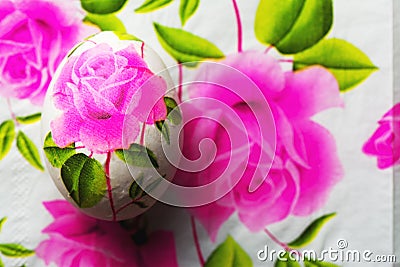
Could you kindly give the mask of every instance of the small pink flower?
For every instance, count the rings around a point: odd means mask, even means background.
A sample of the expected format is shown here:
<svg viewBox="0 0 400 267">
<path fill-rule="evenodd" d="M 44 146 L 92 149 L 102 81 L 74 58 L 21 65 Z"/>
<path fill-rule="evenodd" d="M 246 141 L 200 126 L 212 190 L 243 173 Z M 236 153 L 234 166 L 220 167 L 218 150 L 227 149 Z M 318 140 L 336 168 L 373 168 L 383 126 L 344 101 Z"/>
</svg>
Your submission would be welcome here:
<svg viewBox="0 0 400 267">
<path fill-rule="evenodd" d="M 337 82 L 332 74 L 322 67 L 316 66 L 298 72 L 283 71 L 278 61 L 262 52 L 251 51 L 229 56 L 220 63 L 239 70 L 254 82 L 268 101 L 275 123 L 277 137 L 275 156 L 270 172 L 259 188 L 252 193 L 248 192 L 251 179 L 263 179 L 261 169 L 266 167 L 261 164 L 257 165 L 260 155 L 274 153 L 266 146 L 260 147 L 260 137 L 272 134 L 271 129 L 261 129 L 253 112 L 264 113 L 269 112 L 251 90 L 247 79 L 232 75 L 229 68 L 225 71 L 216 71 L 209 65 L 200 68 L 197 79 L 208 83 L 197 83 L 188 89 L 191 98 L 202 97 L 216 99 L 230 106 L 241 119 L 247 131 L 250 147 L 249 162 L 240 180 L 230 193 L 213 203 L 189 210 L 206 228 L 212 240 L 216 238 L 219 228 L 230 216 L 233 212 L 238 211 L 239 219 L 252 231 L 259 231 L 268 225 L 283 220 L 290 215 L 305 216 L 321 208 L 325 203 L 332 188 L 343 177 L 343 170 L 337 155 L 334 139 L 327 129 L 312 121 L 312 116 L 328 108 L 343 106 Z M 216 122 L 205 119 L 199 119 L 195 122 L 189 123 L 185 129 L 183 152 L 188 158 L 195 159 L 199 156 L 198 141 L 205 138 L 210 138 L 215 142 L 217 149 L 216 159 L 231 148 L 230 139 L 225 131 L 235 133 L 235 125 L 230 129 L 224 129 Z M 178 172 L 176 179 L 180 184 L 196 186 L 206 184 L 216 179 L 227 166 L 230 159 L 216 161 L 203 171 L 191 173 Z M 238 96 L 244 96 L 252 102 L 253 110 Z M 216 84 L 232 85 L 233 92 Z M 195 107 L 210 113 L 210 107 Z M 221 111 L 221 121 L 227 120 Z"/>
<path fill-rule="evenodd" d="M 58 65 L 70 49 L 78 42 L 89 35 L 95 33 L 98 29 L 82 24 L 83 11 L 73 4 L 65 4 L 61 1 L 41 0 L 34 1 L 28 0 L 1 0 L 0 5 L 0 57 L 0 95 L 4 97 L 13 97 L 21 99 L 28 99 L 35 104 L 41 105 L 52 77 Z"/>
<path fill-rule="evenodd" d="M 178 266 L 176 257 L 174 237 L 172 233 L 164 231 L 152 232 L 144 244 L 137 245 L 131 238 L 129 232 L 125 230 L 117 223 L 101 221 L 87 216 L 80 212 L 66 201 L 59 200 L 44 203 L 46 208 L 54 218 L 54 222 L 44 229 L 43 232 L 49 235 L 49 239 L 42 241 L 36 249 L 36 254 L 45 261 L 46 265 L 54 263 L 59 267 L 76 267 L 80 266 L 91 267 L 96 267 L 100 266 L 109 267 L 131 266 L 132 267 L 150 267 L 159 266 L 174 267 Z"/>
<path fill-rule="evenodd" d="M 400 102 L 394 106 L 378 121 L 379 125 L 378 128 L 363 146 L 363 152 L 368 155 L 377 156 L 377 164 L 379 169 L 385 169 L 394 165 L 400 164 Z"/>
<path fill-rule="evenodd" d="M 57 145 L 64 147 L 74 142 L 80 141 L 88 149 L 97 153 L 105 153 L 116 149 L 127 148 L 135 141 L 140 129 L 140 122 L 151 124 L 166 117 L 166 108 L 162 98 L 166 90 L 166 83 L 162 78 L 153 74 L 148 68 L 145 62 L 137 52 L 132 44 L 121 51 L 113 51 L 112 47 L 105 43 L 101 43 L 77 56 L 72 55 L 68 60 L 54 86 L 53 97 L 54 103 L 57 108 L 63 111 L 63 115 L 52 121 L 51 128 L 54 140 Z"/>
</svg>

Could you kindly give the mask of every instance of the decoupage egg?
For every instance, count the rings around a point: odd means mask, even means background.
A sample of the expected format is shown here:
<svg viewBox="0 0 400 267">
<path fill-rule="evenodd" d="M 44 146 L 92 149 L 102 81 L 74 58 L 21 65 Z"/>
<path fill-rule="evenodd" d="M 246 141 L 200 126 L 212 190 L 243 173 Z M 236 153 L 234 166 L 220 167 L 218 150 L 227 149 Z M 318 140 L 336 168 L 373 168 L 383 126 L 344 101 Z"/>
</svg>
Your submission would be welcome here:
<svg viewBox="0 0 400 267">
<path fill-rule="evenodd" d="M 122 35 L 111 32 L 101 32 L 78 44 L 60 64 L 49 87 L 42 115 L 42 132 L 43 148 L 48 172 L 63 197 L 85 213 L 98 219 L 117 221 L 135 217 L 150 208 L 156 201 L 155 197 L 166 188 L 159 188 L 161 179 L 171 180 L 176 169 L 168 162 L 162 146 L 168 146 L 177 134 L 181 116 L 175 97 L 174 84 L 160 57 L 145 43 L 129 35 Z"/>
</svg>

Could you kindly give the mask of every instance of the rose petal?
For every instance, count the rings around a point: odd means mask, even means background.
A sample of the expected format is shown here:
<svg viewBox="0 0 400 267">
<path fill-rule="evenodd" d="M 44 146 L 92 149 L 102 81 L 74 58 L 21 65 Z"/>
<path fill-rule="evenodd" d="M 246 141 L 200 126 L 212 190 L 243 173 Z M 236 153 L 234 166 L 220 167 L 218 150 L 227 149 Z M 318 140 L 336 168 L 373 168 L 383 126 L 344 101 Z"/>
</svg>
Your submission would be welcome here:
<svg viewBox="0 0 400 267">
<path fill-rule="evenodd" d="M 12 13 L 15 9 L 13 2 L 8 0 L 4 0 L 0 1 L 0 21 L 4 19 L 4 17 L 5 17 Z"/>
<path fill-rule="evenodd" d="M 110 76 L 117 71 L 119 65 L 126 65 L 127 59 L 122 58 L 118 65 L 116 56 L 110 52 L 105 53 L 100 53 L 95 57 L 91 57 L 82 64 L 78 69 L 80 78 L 85 77 L 100 77 L 106 79 Z"/>
<path fill-rule="evenodd" d="M 75 142 L 80 141 L 80 137 L 79 133 L 81 126 L 85 123 L 77 113 L 76 115 L 77 111 L 68 111 L 57 118 L 51 122 L 50 127 L 52 132 L 52 136 L 54 141 L 58 146 L 62 148 L 67 146 Z"/>
<path fill-rule="evenodd" d="M 152 124 L 156 121 L 165 119 L 167 114 L 167 110 L 163 98 L 166 92 L 167 86 L 165 81 L 162 77 L 154 75 L 148 72 L 144 73 L 144 83 L 140 85 L 140 90 L 142 97 L 140 96 L 137 107 L 130 113 L 135 115 L 139 120 L 148 124 Z M 135 95 L 134 98 L 138 96 Z"/>
<path fill-rule="evenodd" d="M 68 83 L 67 86 L 69 86 L 73 94 L 74 105 L 76 109 L 79 113 L 81 117 L 86 119 L 93 120 L 99 120 L 109 118 L 118 111 L 113 104 L 105 98 L 97 91 L 91 85 L 88 81 L 85 80 L 77 86 L 73 84 Z"/>
<path fill-rule="evenodd" d="M 52 223 L 42 230 L 43 233 L 49 234 L 54 233 L 58 233 L 62 235 L 67 238 L 71 236 L 83 235 L 90 231 L 90 230 L 96 226 L 96 220 L 94 219 L 79 213 L 75 213 L 77 214 L 72 214 L 63 216 L 58 218 Z"/>
<path fill-rule="evenodd" d="M 0 38 L 5 39 L 11 40 L 16 42 L 27 43 L 31 40 L 30 32 L 27 26 L 28 17 L 23 13 L 17 10 L 10 14 L 0 21 Z"/>
<path fill-rule="evenodd" d="M 230 216 L 234 213 L 235 209 L 219 205 L 218 203 L 214 202 L 203 206 L 190 209 L 190 213 L 201 223 L 207 232 L 212 242 L 215 242 L 218 234 L 219 230 L 225 221 L 229 219 Z"/>
<path fill-rule="evenodd" d="M 387 120 L 394 121 L 400 121 L 400 103 L 397 103 L 386 113 L 384 115 L 380 121 L 380 122 L 383 121 Z"/>
<path fill-rule="evenodd" d="M 74 252 L 75 248 L 73 242 L 69 241 L 61 236 L 57 235 L 51 235 L 50 239 L 43 241 L 39 245 L 35 250 L 36 255 L 40 258 L 45 260 L 46 265 L 48 265 L 52 262 L 56 263 L 59 267 L 68 267 L 65 265 L 61 265 L 62 262 L 71 262 L 79 252 L 79 249 L 76 254 Z M 68 265 L 71 266 L 73 265 Z"/>
<path fill-rule="evenodd" d="M 380 126 L 378 128 L 363 146 L 362 150 L 365 154 L 370 155 L 377 156 L 378 169 L 385 169 L 393 165 L 397 161 L 399 160 L 400 156 L 399 146 L 400 146 L 398 139 L 393 131 L 392 122 L 388 121 L 382 121 Z"/>
<path fill-rule="evenodd" d="M 48 210 L 51 215 L 56 219 L 63 216 L 67 215 L 76 214 L 79 212 L 73 205 L 68 202 L 64 200 L 53 200 L 55 201 L 51 201 L 43 202 L 44 207 Z"/>
<path fill-rule="evenodd" d="M 101 43 L 96 45 L 92 48 L 85 51 L 77 57 L 73 56 L 72 55 L 70 59 L 68 59 L 74 62 L 73 68 L 72 79 L 75 84 L 79 84 L 79 78 L 77 77 L 81 77 L 79 72 L 81 68 L 89 59 L 94 58 L 94 59 L 100 54 L 112 54 L 113 52 L 112 47 L 109 45 L 105 43 Z"/>
<path fill-rule="evenodd" d="M 144 76 L 146 69 L 142 70 L 131 68 L 123 68 L 112 75 L 103 83 L 99 90 L 100 94 L 114 105 L 119 112 L 123 113 L 127 113 L 128 107 L 133 108 L 137 106 L 139 99 L 142 95 L 139 89 L 141 85 L 144 81 Z"/>
<path fill-rule="evenodd" d="M 274 114 L 276 130 L 277 135 L 278 143 L 277 153 L 283 153 L 278 150 L 282 149 L 285 150 L 288 154 L 290 158 L 303 167 L 308 168 L 308 159 L 305 146 L 304 141 L 297 132 L 297 128 L 294 128 L 291 122 L 286 116 L 284 112 L 278 106 L 273 106 L 272 110 Z"/>
<path fill-rule="evenodd" d="M 96 153 L 104 153 L 118 149 L 128 149 L 130 144 L 134 142 L 140 131 L 139 123 L 136 117 L 119 114 L 114 114 L 109 119 L 99 120 L 88 120 L 83 124 L 81 125 L 80 132 L 80 139 L 87 149 Z"/>
<path fill-rule="evenodd" d="M 32 49 L 33 46 L 30 44 L 26 44 L 13 41 L 9 40 L 0 40 L 0 53 L 1 57 L 8 57 L 12 55 L 23 53 L 24 53 Z"/>
<path fill-rule="evenodd" d="M 295 166 L 290 159 L 287 159 L 282 169 L 271 170 L 266 179 L 257 190 L 251 193 L 249 191 L 249 185 L 255 169 L 254 167 L 246 169 L 246 173 L 235 188 L 232 194 L 235 208 L 238 210 L 239 218 L 246 226 L 250 230 L 254 232 L 260 231 L 270 224 L 283 220 L 291 213 L 299 195 L 299 174 Z M 255 177 L 260 176 L 259 166 L 256 170 Z"/>
<path fill-rule="evenodd" d="M 105 255 L 95 251 L 86 250 L 88 251 L 81 252 L 81 253 L 75 257 L 77 263 L 78 261 L 80 265 L 70 265 L 73 266 L 81 267 L 96 266 L 110 266 L 110 265 L 106 263 L 109 262 L 105 256 Z"/>
<path fill-rule="evenodd" d="M 83 13 L 79 7 L 80 6 L 73 3 L 65 3 L 61 1 L 56 2 L 49 0 L 36 1 L 26 0 L 16 0 L 15 5 L 18 10 L 20 10 L 26 14 L 32 19 L 40 21 L 44 21 L 51 25 L 55 28 L 67 27 L 77 23 L 83 19 Z M 53 14 L 50 17 L 49 14 Z"/>
<path fill-rule="evenodd" d="M 287 116 L 292 120 L 308 118 L 326 109 L 334 107 L 343 107 L 344 103 L 340 95 L 338 84 L 334 76 L 327 70 L 322 67 L 317 66 L 298 71 L 285 73 L 285 89 L 281 92 L 281 97 L 277 99 L 277 103 L 284 111 Z"/>
<path fill-rule="evenodd" d="M 217 99 L 230 106 L 243 102 L 251 103 L 252 102 L 261 102 L 261 96 L 269 100 L 283 89 L 284 82 L 283 77 L 283 73 L 278 62 L 270 56 L 257 52 L 250 51 L 229 56 L 225 59 L 213 65 L 209 64 L 202 65 L 199 69 L 196 78 L 197 83 L 187 88 L 191 98 L 202 97 L 202 96 Z"/>
<path fill-rule="evenodd" d="M 299 168 L 300 176 L 300 193 L 299 198 L 293 213 L 299 216 L 306 216 L 322 207 L 325 203 L 330 192 L 333 186 L 339 182 L 343 176 L 344 172 L 336 151 L 335 141 L 330 132 L 318 124 L 311 121 L 303 123 L 300 128 L 303 135 L 305 144 L 307 149 L 309 169 Z"/>
<path fill-rule="evenodd" d="M 142 257 L 144 265 L 143 267 L 163 266 L 164 267 L 178 267 L 177 255 L 175 249 L 176 248 L 175 244 L 173 232 L 161 231 L 151 233 L 148 239 L 148 242 L 140 247 L 140 253 Z"/>
<path fill-rule="evenodd" d="M 56 108 L 62 110 L 67 111 L 74 108 L 73 101 L 73 93 L 71 87 L 67 85 L 72 83 L 72 69 L 75 62 L 70 58 L 65 64 L 62 70 L 57 78 L 53 88 L 53 101 Z"/>
<path fill-rule="evenodd" d="M 29 97 L 32 104 L 37 105 L 43 105 L 44 100 L 48 87 L 50 83 L 50 79 L 47 68 L 42 68 L 41 75 L 40 84 L 35 91 L 33 91 L 31 95 Z"/>
<path fill-rule="evenodd" d="M 267 99 L 273 97 L 283 89 L 284 83 L 284 78 L 282 70 L 280 65 L 278 61 L 274 58 L 258 51 L 247 51 L 242 53 L 227 57 L 222 63 L 234 68 L 240 71 L 251 79 L 260 89 L 263 93 Z"/>
<path fill-rule="evenodd" d="M 133 45 L 132 44 L 127 47 L 123 49 L 116 52 L 115 54 L 123 57 L 127 59 L 128 59 L 128 61 L 127 66 L 132 67 L 139 68 L 143 68 L 147 69 L 148 67 L 146 63 L 143 59 L 138 53 Z"/>
<path fill-rule="evenodd" d="M 61 257 L 60 258 L 55 260 L 55 262 L 59 262 L 58 265 L 58 267 L 71 267 L 74 260 L 78 255 L 81 251 L 76 249 L 74 246 L 71 246 L 70 251 L 63 253 Z M 51 249 L 53 248 L 48 248 Z"/>
</svg>

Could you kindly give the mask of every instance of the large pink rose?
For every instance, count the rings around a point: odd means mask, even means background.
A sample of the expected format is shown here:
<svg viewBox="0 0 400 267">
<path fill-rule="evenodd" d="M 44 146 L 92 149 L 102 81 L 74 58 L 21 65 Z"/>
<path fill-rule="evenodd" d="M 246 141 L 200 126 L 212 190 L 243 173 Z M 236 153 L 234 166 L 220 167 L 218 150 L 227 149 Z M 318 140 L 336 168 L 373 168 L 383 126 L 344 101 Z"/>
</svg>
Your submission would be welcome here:
<svg viewBox="0 0 400 267">
<path fill-rule="evenodd" d="M 131 237 L 131 233 L 124 229 L 117 223 L 101 221 L 87 216 L 80 212 L 65 200 L 58 200 L 44 203 L 46 208 L 54 218 L 53 222 L 42 231 L 49 235 L 49 239 L 42 241 L 36 249 L 37 256 L 43 259 L 47 265 L 54 262 L 58 267 L 76 267 L 80 266 L 91 267 L 96 267 L 100 266 L 109 267 L 118 267 L 122 266 L 139 267 L 152 267 L 157 266 L 174 267 L 178 266 L 176 255 L 174 238 L 172 232 L 162 231 L 154 232 L 136 244 Z"/>
<path fill-rule="evenodd" d="M 62 1 L 40 0 L 33 1 L 29 0 L 1 0 L 0 6 L 0 95 L 4 97 L 13 97 L 21 99 L 30 99 L 32 103 L 40 105 L 42 103 L 50 81 L 58 65 L 69 50 L 78 42 L 89 35 L 95 33 L 98 29 L 82 24 L 83 12 L 76 5 Z"/>
<path fill-rule="evenodd" d="M 262 168 L 268 168 L 265 162 L 257 163 L 261 155 L 274 153 L 268 145 L 261 146 L 260 137 L 273 133 L 272 129 L 260 129 L 254 112 L 264 113 L 269 111 L 249 88 L 247 79 L 233 76 L 228 67 L 226 71 L 213 70 L 212 66 L 200 67 L 197 81 L 205 81 L 209 84 L 197 83 L 188 89 L 191 98 L 204 97 L 215 99 L 227 104 L 237 113 L 247 130 L 250 147 L 250 154 L 246 169 L 240 180 L 230 193 L 217 201 L 207 205 L 191 209 L 192 214 L 199 219 L 214 241 L 222 223 L 228 219 L 233 212 L 237 211 L 242 222 L 252 231 L 262 230 L 265 226 L 282 220 L 290 215 L 305 216 L 321 208 L 324 204 L 332 188 L 343 177 L 343 170 L 338 158 L 334 139 L 326 129 L 311 120 L 312 116 L 326 109 L 343 105 L 337 82 L 331 73 L 318 66 L 295 72 L 283 70 L 277 60 L 261 52 L 250 51 L 229 56 L 220 62 L 241 71 L 256 84 L 268 102 L 274 119 L 277 135 L 275 157 L 269 174 L 256 191 L 249 193 L 249 186 L 252 179 L 263 179 Z M 176 179 L 178 183 L 186 185 L 203 185 L 216 179 L 228 164 L 229 158 L 225 160 L 223 156 L 231 147 L 228 133 L 235 130 L 235 125 L 230 129 L 224 129 L 216 122 L 204 118 L 189 123 L 185 129 L 183 152 L 186 157 L 196 159 L 199 155 L 198 140 L 209 138 L 215 142 L 217 149 L 216 161 L 203 171 L 192 173 L 178 172 Z M 244 96 L 252 102 L 252 109 L 238 96 Z M 222 87 L 217 84 L 230 85 L 235 88 L 233 92 Z M 194 107 L 210 113 L 210 106 L 198 107 Z M 222 122 L 225 114 L 220 112 Z"/>
<path fill-rule="evenodd" d="M 122 148 L 129 148 L 130 144 L 134 142 L 140 130 L 140 121 L 151 124 L 158 120 L 164 119 L 166 115 L 166 108 L 162 97 L 166 91 L 166 84 L 163 78 L 154 75 L 148 68 L 145 62 L 132 45 L 118 51 L 113 51 L 112 47 L 104 43 L 96 45 L 79 55 L 72 55 L 64 66 L 54 86 L 53 97 L 54 103 L 57 108 L 63 111 L 63 115 L 52 121 L 51 128 L 54 140 L 57 145 L 64 147 L 74 142 L 80 141 L 88 150 L 98 153 L 104 153 Z"/>
<path fill-rule="evenodd" d="M 378 168 L 383 169 L 390 167 L 394 165 L 400 164 L 400 103 L 398 103 L 387 112 L 378 122 L 379 124 L 378 128 L 363 146 L 363 152 L 369 155 L 376 156 Z"/>
</svg>

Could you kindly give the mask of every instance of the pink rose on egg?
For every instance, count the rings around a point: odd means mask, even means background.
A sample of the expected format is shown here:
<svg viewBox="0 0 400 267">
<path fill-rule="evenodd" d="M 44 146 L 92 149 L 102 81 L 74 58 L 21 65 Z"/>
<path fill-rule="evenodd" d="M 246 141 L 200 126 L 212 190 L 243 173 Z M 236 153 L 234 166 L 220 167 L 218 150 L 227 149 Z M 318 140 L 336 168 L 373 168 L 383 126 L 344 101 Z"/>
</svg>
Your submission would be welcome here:
<svg viewBox="0 0 400 267">
<path fill-rule="evenodd" d="M 232 191 L 220 199 L 207 205 L 190 209 L 191 213 L 199 220 L 207 230 L 212 240 L 215 240 L 220 227 L 236 210 L 241 221 L 252 231 L 261 231 L 268 225 L 282 220 L 291 215 L 306 216 L 323 207 L 334 185 L 338 183 L 343 175 L 343 170 L 337 155 L 334 137 L 325 128 L 312 120 L 312 116 L 329 108 L 343 106 L 337 82 L 332 74 L 322 67 L 316 66 L 300 71 L 284 71 L 277 60 L 263 52 L 249 51 L 229 56 L 218 63 L 228 65 L 227 71 L 217 71 L 208 65 L 199 68 L 197 78 L 208 83 L 197 83 L 187 89 L 191 98 L 204 97 L 218 100 L 230 106 L 239 116 L 247 131 L 250 147 L 249 159 L 244 173 Z M 203 185 L 215 180 L 228 164 L 229 158 L 225 160 L 223 156 L 231 149 L 228 133 L 235 131 L 235 125 L 230 129 L 224 129 L 216 122 L 205 119 L 198 119 L 197 121 L 189 123 L 185 129 L 183 153 L 187 158 L 196 159 L 199 155 L 198 140 L 209 138 L 215 142 L 217 149 L 216 160 L 205 170 L 193 173 L 185 172 L 177 172 L 176 181 L 181 184 L 194 186 Z M 258 160 L 263 153 L 271 155 L 275 152 L 267 145 L 260 147 L 261 130 L 264 136 L 271 134 L 273 129 L 261 129 L 252 111 L 261 113 L 270 112 L 249 88 L 247 79 L 230 75 L 229 67 L 233 67 L 244 74 L 256 84 L 269 104 L 275 123 L 277 137 L 275 155 L 270 172 L 257 190 L 250 194 L 249 186 L 252 179 L 263 179 L 261 168 L 266 168 L 262 162 L 258 165 Z M 253 110 L 239 96 L 245 96 L 252 102 Z M 231 84 L 234 92 L 217 85 Z M 198 107 L 193 107 L 210 113 L 210 106 Z M 227 120 L 221 112 L 221 120 Z"/>
<path fill-rule="evenodd" d="M 162 78 L 153 74 L 147 66 L 145 62 L 132 45 L 115 52 L 109 44 L 100 43 L 78 55 L 72 55 L 64 66 L 54 86 L 53 97 L 55 107 L 63 111 L 62 115 L 51 122 L 51 129 L 55 143 L 61 147 L 65 147 L 72 143 L 80 141 L 88 150 L 98 153 L 105 153 L 116 149 L 127 148 L 134 142 L 140 130 L 141 123 L 153 124 L 157 120 L 165 119 L 166 113 L 166 108 L 162 98 L 166 91 L 166 83 Z"/>
<path fill-rule="evenodd" d="M 0 26 L 2 30 L 0 34 L 0 95 L 4 97 L 12 97 L 20 99 L 28 99 L 35 104 L 41 105 L 51 79 L 58 65 L 70 49 L 78 42 L 84 38 L 98 31 L 96 28 L 82 24 L 84 13 L 79 8 L 79 6 L 61 1 L 41 0 L 34 1 L 28 0 L 1 0 L 0 5 Z"/>
<path fill-rule="evenodd" d="M 174 267 L 178 266 L 176 255 L 174 237 L 171 232 L 163 231 L 157 231 L 152 233 L 143 241 L 138 244 L 131 238 L 131 233 L 124 229 L 117 223 L 102 221 L 86 216 L 66 201 L 60 200 L 48 202 L 43 203 L 54 219 L 52 223 L 43 230 L 43 233 L 48 234 L 49 238 L 41 242 L 35 251 L 38 257 L 42 258 L 47 265 L 54 263 L 59 267 L 72 267 L 76 266 L 95 267 L 99 266 L 110 267 L 130 266 L 135 267 L 152 267 L 157 266 Z"/>
<path fill-rule="evenodd" d="M 376 130 L 364 145 L 362 149 L 365 154 L 377 157 L 377 164 L 379 169 L 385 169 L 392 166 L 400 163 L 400 103 L 398 103 L 389 110 L 378 122 L 379 126 Z"/>
</svg>

